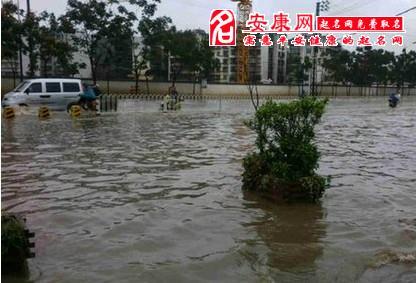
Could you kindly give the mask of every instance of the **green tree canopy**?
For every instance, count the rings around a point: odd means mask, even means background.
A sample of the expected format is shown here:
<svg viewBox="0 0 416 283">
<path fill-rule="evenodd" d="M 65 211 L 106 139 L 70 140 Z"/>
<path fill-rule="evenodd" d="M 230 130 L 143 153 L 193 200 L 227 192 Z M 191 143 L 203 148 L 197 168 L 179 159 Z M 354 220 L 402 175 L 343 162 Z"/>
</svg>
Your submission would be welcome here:
<svg viewBox="0 0 416 283">
<path fill-rule="evenodd" d="M 130 11 L 117 0 L 103 1 L 105 0 L 91 0 L 87 1 L 73 0 L 68 0 L 68 9 L 64 16 L 67 30 L 71 30 L 74 34 L 73 39 L 78 48 L 83 51 L 88 55 L 91 67 L 93 81 L 96 82 L 97 78 L 97 69 L 99 66 L 99 58 L 100 54 L 97 54 L 97 50 L 98 42 L 104 38 L 110 42 L 120 55 L 119 59 L 123 59 L 126 55 L 130 57 L 129 62 L 130 66 L 129 70 L 124 70 L 128 73 L 131 68 L 131 51 L 128 55 L 121 50 L 132 50 L 125 45 L 131 46 L 131 41 L 133 33 L 133 25 L 138 19 L 135 13 Z M 152 16 L 156 9 L 156 4 L 161 0 L 128 0 L 129 4 L 141 8 L 143 16 Z"/>
<path fill-rule="evenodd" d="M 179 31 L 172 24 L 172 20 L 167 17 L 160 17 L 155 19 L 147 18 L 142 19 L 139 25 L 139 31 L 143 37 L 144 50 L 148 57 L 151 71 L 156 79 L 167 79 L 169 55 L 171 58 L 171 63 L 175 65 L 173 72 L 173 77 L 178 76 L 185 71 L 191 73 L 193 77 L 201 75 L 208 78 L 219 62 L 214 58 L 214 54 L 211 48 L 209 48 L 208 35 L 204 30 L 189 30 Z"/>
</svg>

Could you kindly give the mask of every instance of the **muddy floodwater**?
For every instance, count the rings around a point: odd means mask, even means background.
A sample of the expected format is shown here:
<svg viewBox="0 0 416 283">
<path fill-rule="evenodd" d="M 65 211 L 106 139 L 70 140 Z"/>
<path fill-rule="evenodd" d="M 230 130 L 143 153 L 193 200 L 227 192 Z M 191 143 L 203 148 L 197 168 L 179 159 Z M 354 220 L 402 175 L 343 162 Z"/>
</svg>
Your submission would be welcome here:
<svg viewBox="0 0 416 283">
<path fill-rule="evenodd" d="M 49 120 L 39 121 L 34 110 L 9 121 L 2 120 L 2 165 L 1 174 L 2 210 L 25 214 L 29 228 L 36 233 L 36 257 L 29 260 L 30 275 L 28 279 L 37 282 L 416 282 L 416 100 L 406 97 L 397 109 L 389 109 L 385 99 L 332 99 L 317 132 L 317 142 L 322 153 L 319 172 L 332 178 L 331 185 L 319 205 L 277 205 L 241 191 L 242 158 L 253 148 L 254 134 L 242 124 L 253 112 L 249 101 L 186 101 L 178 113 L 159 113 L 157 101 L 120 101 L 118 113 L 105 113 L 99 117 L 71 120 L 65 112 L 55 112 Z"/>
</svg>

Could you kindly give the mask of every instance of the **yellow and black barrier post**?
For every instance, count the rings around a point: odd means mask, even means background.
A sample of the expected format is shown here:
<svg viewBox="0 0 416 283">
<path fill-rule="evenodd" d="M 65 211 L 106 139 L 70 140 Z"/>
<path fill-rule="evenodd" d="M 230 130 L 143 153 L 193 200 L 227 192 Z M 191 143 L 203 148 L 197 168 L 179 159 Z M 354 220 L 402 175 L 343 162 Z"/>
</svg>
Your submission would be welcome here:
<svg viewBox="0 0 416 283">
<path fill-rule="evenodd" d="M 15 112 L 13 107 L 7 106 L 9 107 L 5 107 L 3 111 L 3 117 L 6 119 L 11 119 L 15 117 Z"/>
<path fill-rule="evenodd" d="M 41 106 L 38 111 L 38 117 L 41 119 L 46 119 L 50 118 L 51 115 L 50 114 L 49 108 L 45 106 Z"/>
<path fill-rule="evenodd" d="M 70 116 L 73 118 L 80 117 L 81 115 L 81 107 L 78 105 L 73 105 L 72 107 L 71 105 L 70 112 Z"/>
</svg>

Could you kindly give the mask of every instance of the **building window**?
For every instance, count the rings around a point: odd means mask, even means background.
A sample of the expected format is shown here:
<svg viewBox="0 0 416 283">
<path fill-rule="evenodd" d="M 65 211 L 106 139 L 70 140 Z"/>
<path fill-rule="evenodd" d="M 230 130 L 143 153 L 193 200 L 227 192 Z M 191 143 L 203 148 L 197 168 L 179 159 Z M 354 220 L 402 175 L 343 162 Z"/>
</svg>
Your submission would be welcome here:
<svg viewBox="0 0 416 283">
<path fill-rule="evenodd" d="M 46 92 L 61 92 L 61 90 L 60 83 L 50 82 L 48 83 L 47 81 L 46 86 Z"/>
</svg>

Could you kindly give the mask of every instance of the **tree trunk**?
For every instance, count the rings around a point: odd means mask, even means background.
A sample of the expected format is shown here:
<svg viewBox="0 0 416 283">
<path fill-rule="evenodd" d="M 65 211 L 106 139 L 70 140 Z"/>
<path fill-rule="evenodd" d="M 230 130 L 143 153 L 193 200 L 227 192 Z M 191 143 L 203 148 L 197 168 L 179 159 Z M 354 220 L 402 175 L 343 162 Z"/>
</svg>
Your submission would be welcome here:
<svg viewBox="0 0 416 283">
<path fill-rule="evenodd" d="M 36 65 L 37 57 L 33 50 L 34 48 L 33 40 L 31 35 L 30 34 L 28 38 L 29 58 L 29 73 L 30 77 L 34 77 L 36 69 Z"/>
<path fill-rule="evenodd" d="M 29 75 L 30 77 L 34 77 L 35 73 L 36 65 L 36 58 L 37 60 L 36 56 L 32 53 L 30 53 L 29 56 Z"/>
<path fill-rule="evenodd" d="M 146 77 L 146 90 L 148 96 L 149 94 L 149 80 L 147 75 Z"/>
<path fill-rule="evenodd" d="M 107 95 L 111 94 L 109 92 L 109 85 L 110 73 L 108 70 L 106 73 L 107 87 Z"/>
<path fill-rule="evenodd" d="M 95 84 L 96 86 L 96 80 L 97 82 L 96 75 L 96 70 L 94 62 L 94 60 L 91 56 L 89 59 L 90 59 L 91 73 L 92 78 L 94 86 Z"/>
<path fill-rule="evenodd" d="M 176 70 L 174 70 L 173 75 L 172 83 L 172 87 L 175 87 L 176 81 Z"/>
<path fill-rule="evenodd" d="M 196 81 L 196 74 L 194 71 L 193 82 L 193 95 L 195 95 Z"/>
<path fill-rule="evenodd" d="M 41 62 L 43 71 L 41 72 L 43 73 L 42 76 L 46 77 L 44 78 L 48 77 L 47 65 L 47 61 L 49 60 L 46 59 L 42 59 Z"/>
<path fill-rule="evenodd" d="M 139 79 L 139 73 L 137 69 L 135 69 L 135 95 L 138 95 L 138 91 Z"/>
<path fill-rule="evenodd" d="M 13 74 L 13 88 L 17 87 L 16 86 L 16 71 L 13 70 L 12 72 Z"/>
</svg>

